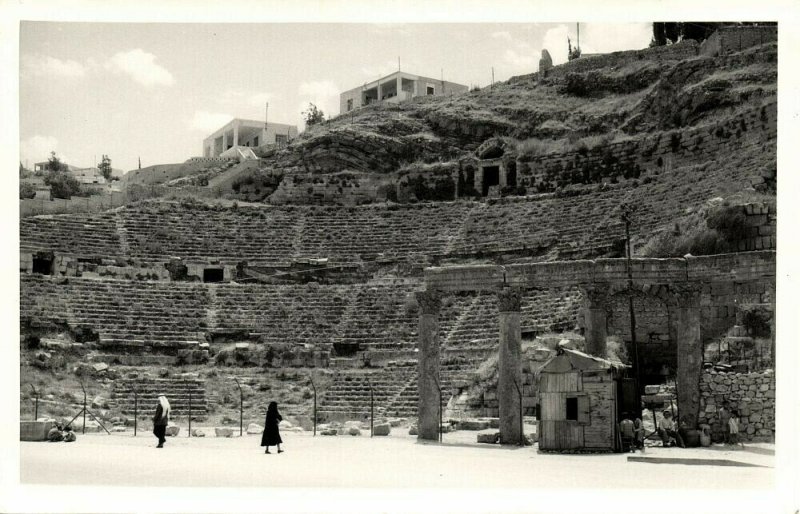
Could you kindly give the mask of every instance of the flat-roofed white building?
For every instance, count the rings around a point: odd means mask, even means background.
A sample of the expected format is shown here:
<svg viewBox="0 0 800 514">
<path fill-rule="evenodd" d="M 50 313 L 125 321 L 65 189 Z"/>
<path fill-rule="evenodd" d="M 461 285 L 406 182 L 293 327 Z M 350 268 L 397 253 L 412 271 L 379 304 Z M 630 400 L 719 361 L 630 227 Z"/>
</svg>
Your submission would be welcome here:
<svg viewBox="0 0 800 514">
<path fill-rule="evenodd" d="M 438 79 L 416 75 L 399 71 L 382 78 L 344 92 L 340 94 L 340 113 L 345 113 L 357 108 L 379 102 L 398 103 L 419 96 L 445 96 L 468 91 L 468 86 Z"/>
<path fill-rule="evenodd" d="M 278 123 L 266 123 L 262 121 L 241 119 L 234 119 L 207 137 L 203 141 L 203 156 L 209 158 L 224 156 L 228 154 L 235 156 L 238 147 L 253 148 L 267 145 L 284 146 L 291 140 L 298 136 L 297 126 Z"/>
</svg>

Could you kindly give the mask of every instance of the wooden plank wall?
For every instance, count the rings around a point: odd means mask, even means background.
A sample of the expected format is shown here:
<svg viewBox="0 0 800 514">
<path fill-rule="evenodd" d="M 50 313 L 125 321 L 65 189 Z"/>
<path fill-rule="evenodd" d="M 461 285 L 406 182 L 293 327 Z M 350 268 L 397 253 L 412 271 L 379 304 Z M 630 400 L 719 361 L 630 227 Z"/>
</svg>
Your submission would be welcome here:
<svg viewBox="0 0 800 514">
<path fill-rule="evenodd" d="M 614 450 L 616 445 L 616 385 L 611 374 L 604 371 L 600 373 L 541 373 L 539 397 L 541 418 L 539 422 L 539 446 L 543 449 L 574 449 L 581 448 Z M 566 420 L 566 399 L 570 393 L 585 393 L 588 400 L 589 415 L 587 424 Z"/>
<path fill-rule="evenodd" d="M 608 449 L 613 449 L 615 445 L 615 424 L 616 414 L 615 409 L 616 405 L 615 396 L 616 390 L 615 383 L 609 374 L 588 374 L 583 376 L 583 387 L 590 399 L 591 418 L 590 424 L 584 427 L 584 443 L 587 448 Z"/>
<path fill-rule="evenodd" d="M 579 424 L 575 421 L 566 421 L 566 401 L 567 393 L 579 393 L 582 389 L 581 375 L 577 371 L 564 373 L 549 373 L 543 372 L 540 376 L 540 388 L 539 392 L 540 410 L 542 418 L 539 422 L 539 447 L 543 449 L 575 449 L 584 447 L 584 426 Z"/>
<path fill-rule="evenodd" d="M 552 373 L 542 372 L 540 375 L 540 391 L 552 393 L 559 392 L 578 392 L 582 390 L 581 385 L 580 375 L 577 371 L 564 373 Z"/>
</svg>

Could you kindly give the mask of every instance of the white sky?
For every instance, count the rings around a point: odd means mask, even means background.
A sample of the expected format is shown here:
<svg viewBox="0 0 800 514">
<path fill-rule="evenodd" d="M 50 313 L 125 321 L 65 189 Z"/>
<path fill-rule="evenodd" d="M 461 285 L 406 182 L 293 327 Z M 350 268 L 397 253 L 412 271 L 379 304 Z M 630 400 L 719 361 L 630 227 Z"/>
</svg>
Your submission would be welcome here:
<svg viewBox="0 0 800 514">
<path fill-rule="evenodd" d="M 143 166 L 181 161 L 201 153 L 202 138 L 234 117 L 264 119 L 264 102 L 269 101 L 269 121 L 301 125 L 300 112 L 312 101 L 327 114 L 338 114 L 338 93 L 396 70 L 398 56 L 404 71 L 438 78 L 443 68 L 444 79 L 468 85 L 490 83 L 492 66 L 498 81 L 537 70 L 542 47 L 547 48 L 556 64 L 566 61 L 568 34 L 575 41 L 576 24 L 161 24 L 22 22 L 20 29 L 20 148 L 22 163 L 42 162 L 53 149 L 66 161 L 77 166 L 91 166 L 104 154 L 109 154 L 114 168 L 135 169 L 139 155 Z M 589 24 L 581 24 L 581 45 L 585 54 L 647 47 L 651 37 L 651 24 Z"/>
</svg>

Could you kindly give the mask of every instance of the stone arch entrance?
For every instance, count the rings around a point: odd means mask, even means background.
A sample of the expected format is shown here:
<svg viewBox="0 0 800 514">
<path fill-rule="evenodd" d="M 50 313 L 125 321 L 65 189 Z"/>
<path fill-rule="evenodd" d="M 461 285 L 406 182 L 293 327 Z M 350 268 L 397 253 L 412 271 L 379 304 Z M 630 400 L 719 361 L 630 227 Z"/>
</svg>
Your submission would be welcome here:
<svg viewBox="0 0 800 514">
<path fill-rule="evenodd" d="M 504 138 L 496 137 L 485 141 L 478 148 L 475 153 L 477 160 L 477 170 L 474 177 L 474 189 L 483 196 L 490 196 L 508 186 L 517 186 L 517 175 L 515 150 L 512 144 Z"/>
<path fill-rule="evenodd" d="M 641 380 L 645 383 L 658 383 L 661 378 L 661 369 L 665 366 L 670 370 L 675 371 L 677 364 L 677 346 L 672 334 L 670 319 L 670 309 L 667 301 L 657 295 L 649 294 L 639 289 L 633 289 L 633 299 L 636 327 L 636 340 L 639 347 L 639 371 Z M 632 344 L 629 299 L 630 295 L 626 289 L 610 295 L 606 301 L 607 319 L 607 332 L 609 336 L 617 336 L 623 343 L 624 352 L 628 357 L 628 362 L 632 362 L 634 351 Z"/>
</svg>

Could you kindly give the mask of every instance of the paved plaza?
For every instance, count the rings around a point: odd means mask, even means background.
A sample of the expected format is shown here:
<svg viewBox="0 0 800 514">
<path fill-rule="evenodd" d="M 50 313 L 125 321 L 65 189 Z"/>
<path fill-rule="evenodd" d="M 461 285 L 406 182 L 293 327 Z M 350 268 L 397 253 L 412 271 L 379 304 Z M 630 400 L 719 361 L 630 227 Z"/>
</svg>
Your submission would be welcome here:
<svg viewBox="0 0 800 514">
<path fill-rule="evenodd" d="M 284 433 L 284 454 L 264 455 L 257 436 L 226 438 L 186 438 L 184 430 L 180 436 L 169 438 L 164 449 L 155 449 L 155 440 L 149 433 L 109 435 L 93 434 L 80 435 L 77 443 L 22 442 L 20 450 L 20 481 L 27 484 L 70 485 L 240 487 L 475 488 L 583 488 L 590 484 L 600 488 L 762 489 L 774 485 L 774 444 L 753 444 L 744 449 L 730 449 L 719 446 L 698 449 L 648 448 L 645 453 L 625 454 L 563 455 L 539 453 L 536 449 L 477 444 L 475 432 L 464 431 L 445 434 L 443 444 L 419 442 L 404 429 L 395 429 L 389 437 L 349 436 L 322 436 L 312 437 L 311 433 Z"/>
</svg>

